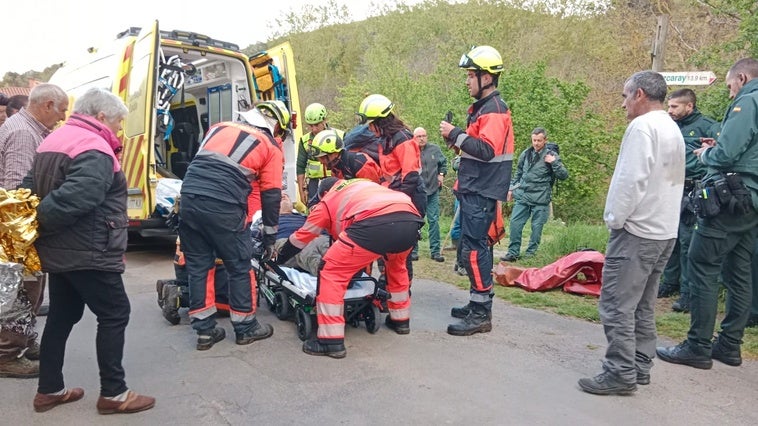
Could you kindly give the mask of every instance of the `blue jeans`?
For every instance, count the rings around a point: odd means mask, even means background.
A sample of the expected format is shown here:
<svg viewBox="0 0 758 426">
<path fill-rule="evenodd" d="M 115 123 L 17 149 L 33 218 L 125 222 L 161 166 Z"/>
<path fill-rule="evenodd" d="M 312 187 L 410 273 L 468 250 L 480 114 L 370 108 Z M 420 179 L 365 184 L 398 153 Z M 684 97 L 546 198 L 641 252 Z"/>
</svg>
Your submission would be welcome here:
<svg viewBox="0 0 758 426">
<path fill-rule="evenodd" d="M 459 207 L 460 205 L 456 197 L 454 204 L 454 220 L 451 226 L 451 232 L 450 230 L 452 240 L 460 240 L 461 234 L 460 218 L 460 214 Z M 458 215 L 455 215 L 455 212 L 458 212 Z"/>
<path fill-rule="evenodd" d="M 525 253 L 527 256 L 535 254 L 541 241 L 541 236 L 544 224 L 546 223 L 549 215 L 549 205 L 529 205 L 524 203 L 516 202 L 511 213 L 510 226 L 510 238 L 508 254 L 517 258 L 520 256 L 520 252 L 522 237 L 522 231 L 528 219 L 531 218 L 531 234 L 529 244 Z"/>
</svg>

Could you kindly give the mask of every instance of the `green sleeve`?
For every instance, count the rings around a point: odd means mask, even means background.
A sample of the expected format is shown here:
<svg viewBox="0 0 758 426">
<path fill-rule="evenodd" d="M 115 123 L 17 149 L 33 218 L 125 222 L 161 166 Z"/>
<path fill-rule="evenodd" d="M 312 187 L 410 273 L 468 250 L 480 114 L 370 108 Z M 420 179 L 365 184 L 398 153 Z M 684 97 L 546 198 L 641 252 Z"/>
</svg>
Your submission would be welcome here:
<svg viewBox="0 0 758 426">
<path fill-rule="evenodd" d="M 758 132 L 758 124 L 756 120 L 756 105 L 750 97 L 743 97 L 732 104 L 723 125 L 717 143 L 713 148 L 705 150 L 701 156 L 701 162 L 707 166 L 728 172 L 734 167 L 748 148 Z"/>
</svg>

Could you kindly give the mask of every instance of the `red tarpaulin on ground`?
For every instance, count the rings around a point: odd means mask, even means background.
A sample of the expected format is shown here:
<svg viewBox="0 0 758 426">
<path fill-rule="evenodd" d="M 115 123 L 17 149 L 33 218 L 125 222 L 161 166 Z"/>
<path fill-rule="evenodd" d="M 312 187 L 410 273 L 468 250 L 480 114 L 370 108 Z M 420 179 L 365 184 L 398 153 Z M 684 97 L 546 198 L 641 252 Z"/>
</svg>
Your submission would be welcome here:
<svg viewBox="0 0 758 426">
<path fill-rule="evenodd" d="M 602 269 L 604 261 L 604 255 L 596 251 L 579 251 L 563 257 L 551 264 L 541 268 L 524 268 L 513 266 L 505 262 L 500 262 L 495 269 L 495 278 L 498 283 L 505 286 L 519 286 L 528 291 L 546 291 L 562 286 L 564 291 L 569 293 L 599 297 L 602 280 Z"/>
</svg>

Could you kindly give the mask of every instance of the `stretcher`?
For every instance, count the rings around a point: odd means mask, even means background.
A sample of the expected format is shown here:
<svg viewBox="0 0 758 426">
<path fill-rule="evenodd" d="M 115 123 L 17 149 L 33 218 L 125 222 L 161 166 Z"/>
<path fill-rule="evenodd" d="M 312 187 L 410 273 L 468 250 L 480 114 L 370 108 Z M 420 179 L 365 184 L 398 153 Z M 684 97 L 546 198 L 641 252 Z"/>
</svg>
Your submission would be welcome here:
<svg viewBox="0 0 758 426">
<path fill-rule="evenodd" d="M 317 325 L 316 316 L 316 297 L 318 278 L 294 268 L 279 266 L 271 262 L 261 262 L 257 259 L 252 259 L 251 263 L 256 275 L 258 290 L 258 307 L 262 296 L 271 311 L 281 320 L 287 320 L 294 317 L 299 339 L 304 341 L 314 336 Z M 369 333 L 376 333 L 381 325 L 380 314 L 386 311 L 386 301 L 390 294 L 372 277 L 364 273 L 352 279 L 344 298 L 345 306 L 345 323 L 357 327 L 363 322 Z"/>
</svg>

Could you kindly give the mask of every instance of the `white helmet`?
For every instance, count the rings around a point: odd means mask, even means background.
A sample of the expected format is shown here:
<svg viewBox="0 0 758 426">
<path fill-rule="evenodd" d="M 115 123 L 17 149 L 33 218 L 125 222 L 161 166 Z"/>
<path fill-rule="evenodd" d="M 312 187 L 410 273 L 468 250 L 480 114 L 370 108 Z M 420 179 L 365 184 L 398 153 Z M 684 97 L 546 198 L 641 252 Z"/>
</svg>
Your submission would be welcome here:
<svg viewBox="0 0 758 426">
<path fill-rule="evenodd" d="M 250 125 L 262 128 L 268 129 L 273 136 L 274 136 L 277 122 L 275 118 L 269 117 L 260 112 L 257 108 L 253 108 L 249 110 L 244 112 L 240 111 L 237 112 L 239 116 L 241 121 Z"/>
</svg>

